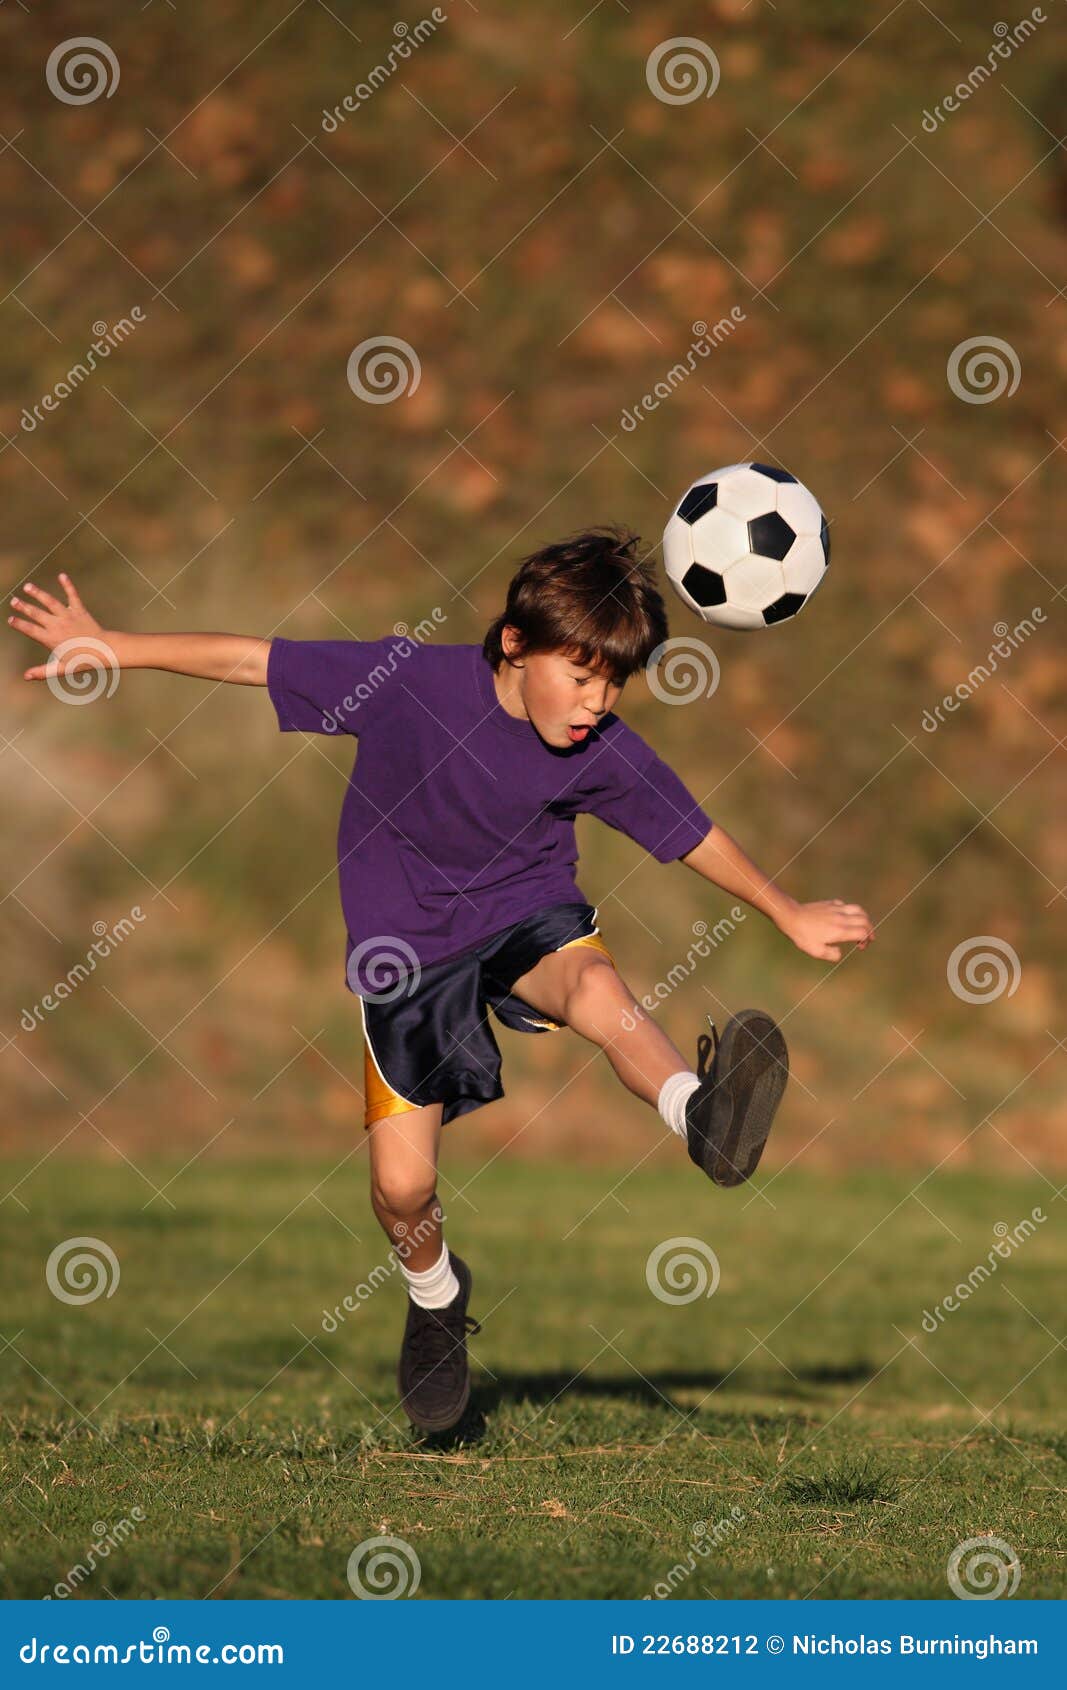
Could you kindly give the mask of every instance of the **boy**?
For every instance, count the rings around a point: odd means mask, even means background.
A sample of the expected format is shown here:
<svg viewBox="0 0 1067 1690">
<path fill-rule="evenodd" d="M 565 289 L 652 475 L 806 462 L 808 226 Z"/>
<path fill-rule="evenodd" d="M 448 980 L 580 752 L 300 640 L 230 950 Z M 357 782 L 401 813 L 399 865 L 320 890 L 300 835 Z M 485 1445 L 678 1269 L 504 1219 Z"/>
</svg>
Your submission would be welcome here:
<svg viewBox="0 0 1067 1690">
<path fill-rule="evenodd" d="M 68 575 L 60 574 L 66 604 L 31 584 L 8 621 L 55 654 L 25 675 L 33 681 L 80 667 L 151 668 L 267 688 L 282 731 L 351 733 L 360 745 L 342 809 L 338 846 L 341 902 L 347 925 L 346 977 L 362 1011 L 372 1205 L 396 1253 L 409 1294 L 398 1377 L 402 1405 L 417 1428 L 440 1432 L 459 1422 L 470 1394 L 466 1336 L 480 1327 L 467 1313 L 472 1273 L 444 1242 L 435 1186 L 441 1130 L 449 1121 L 501 1096 L 500 1055 L 486 1011 L 520 1032 L 573 1029 L 603 1050 L 623 1086 L 657 1110 L 700 1169 L 719 1187 L 747 1181 L 760 1159 L 789 1072 L 785 1041 L 769 1014 L 747 1009 L 699 1040 L 696 1072 L 622 981 L 575 879 L 574 816 L 589 812 L 630 835 L 661 862 L 679 860 L 768 916 L 803 952 L 836 962 L 843 942 L 865 947 L 875 933 L 863 908 L 837 899 L 802 905 L 779 889 L 708 816 L 674 773 L 613 711 L 627 678 L 648 663 L 669 635 L 664 604 L 634 534 L 599 528 L 546 547 L 523 561 L 482 644 L 419 645 L 403 640 L 296 641 L 215 634 L 132 634 L 102 629 L 84 607 Z"/>
</svg>

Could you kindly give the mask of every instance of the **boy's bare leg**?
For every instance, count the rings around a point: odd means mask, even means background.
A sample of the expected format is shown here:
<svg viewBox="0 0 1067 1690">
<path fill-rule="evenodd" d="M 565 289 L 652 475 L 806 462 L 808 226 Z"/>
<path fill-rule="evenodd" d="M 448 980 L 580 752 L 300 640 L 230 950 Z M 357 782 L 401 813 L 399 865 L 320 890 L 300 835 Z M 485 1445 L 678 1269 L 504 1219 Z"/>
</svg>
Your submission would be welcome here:
<svg viewBox="0 0 1067 1690">
<path fill-rule="evenodd" d="M 436 1191 L 437 1163 L 442 1121 L 442 1105 L 437 1103 L 378 1120 L 367 1129 L 371 1166 L 371 1199 L 375 1214 L 406 1267 L 419 1273 L 436 1265 L 442 1250 L 442 1214 Z"/>
<path fill-rule="evenodd" d="M 673 1074 L 692 1071 L 692 1065 L 636 1001 L 635 996 L 605 956 L 589 947 L 571 946 L 548 954 L 511 986 L 512 993 L 552 1019 L 561 1022 L 602 1048 L 620 1080 L 636 1095 L 656 1108 L 663 1083 Z"/>
</svg>

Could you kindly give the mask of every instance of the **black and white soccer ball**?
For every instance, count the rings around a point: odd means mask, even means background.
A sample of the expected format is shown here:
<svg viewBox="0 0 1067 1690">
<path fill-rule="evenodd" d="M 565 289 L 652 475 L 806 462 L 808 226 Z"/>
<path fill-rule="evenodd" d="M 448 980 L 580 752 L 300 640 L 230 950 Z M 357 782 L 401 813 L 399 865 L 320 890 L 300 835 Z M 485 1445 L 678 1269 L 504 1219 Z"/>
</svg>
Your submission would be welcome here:
<svg viewBox="0 0 1067 1690">
<path fill-rule="evenodd" d="M 668 521 L 662 540 L 666 573 L 684 603 L 707 623 L 740 630 L 763 628 L 795 616 L 812 596 L 826 573 L 830 550 L 828 525 L 819 504 L 810 491 L 786 470 L 757 463 L 728 465 L 701 478 L 688 489 Z"/>
</svg>

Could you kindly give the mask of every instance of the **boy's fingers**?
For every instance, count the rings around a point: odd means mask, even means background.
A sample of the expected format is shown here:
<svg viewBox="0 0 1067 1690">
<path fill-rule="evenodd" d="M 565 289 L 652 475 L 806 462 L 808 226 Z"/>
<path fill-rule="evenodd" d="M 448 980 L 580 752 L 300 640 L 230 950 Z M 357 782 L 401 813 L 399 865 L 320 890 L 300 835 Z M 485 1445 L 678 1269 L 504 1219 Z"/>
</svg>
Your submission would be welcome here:
<svg viewBox="0 0 1067 1690">
<path fill-rule="evenodd" d="M 46 608 L 55 613 L 60 612 L 65 608 L 60 602 L 47 592 L 32 583 L 27 583 L 24 589 L 27 593 L 31 594 L 43 604 Z"/>
<path fill-rule="evenodd" d="M 45 646 L 49 646 L 53 643 L 51 638 L 39 624 L 30 622 L 24 619 L 15 617 L 8 617 L 9 624 L 17 630 L 25 633 Z"/>
<path fill-rule="evenodd" d="M 42 608 L 33 603 L 27 602 L 13 596 L 10 601 L 11 605 L 29 619 L 34 621 L 43 626 L 45 622 L 45 613 Z"/>
<path fill-rule="evenodd" d="M 64 572 L 60 572 L 59 579 L 65 591 L 69 607 L 79 609 L 85 608 L 70 577 Z"/>
</svg>

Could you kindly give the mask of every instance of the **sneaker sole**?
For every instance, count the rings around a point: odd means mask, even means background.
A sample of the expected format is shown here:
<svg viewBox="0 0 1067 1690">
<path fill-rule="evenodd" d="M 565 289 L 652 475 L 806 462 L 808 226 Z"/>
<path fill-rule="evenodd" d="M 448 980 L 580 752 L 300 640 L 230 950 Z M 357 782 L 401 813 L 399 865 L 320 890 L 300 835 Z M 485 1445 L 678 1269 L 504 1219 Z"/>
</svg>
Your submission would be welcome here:
<svg viewBox="0 0 1067 1690">
<path fill-rule="evenodd" d="M 720 1146 L 710 1175 L 715 1183 L 728 1188 L 742 1183 L 750 1177 L 760 1160 L 788 1078 L 788 1053 L 783 1035 L 768 1013 L 752 1009 L 739 1012 L 727 1024 L 716 1054 L 716 1069 L 722 1076 L 713 1095 L 710 1138 Z"/>
<path fill-rule="evenodd" d="M 469 1365 L 463 1392 L 457 1407 L 450 1409 L 447 1414 L 436 1418 L 417 1415 L 409 1407 L 404 1395 L 404 1385 L 401 1375 L 401 1365 L 398 1363 L 397 1382 L 401 1407 L 412 1424 L 421 1430 L 430 1431 L 441 1431 L 450 1429 L 461 1419 L 469 1401 L 471 1392 Z M 465 1293 L 464 1312 L 469 1304 L 472 1287 L 472 1273 L 465 1263 L 460 1263 L 461 1271 L 457 1276 Z"/>
</svg>

